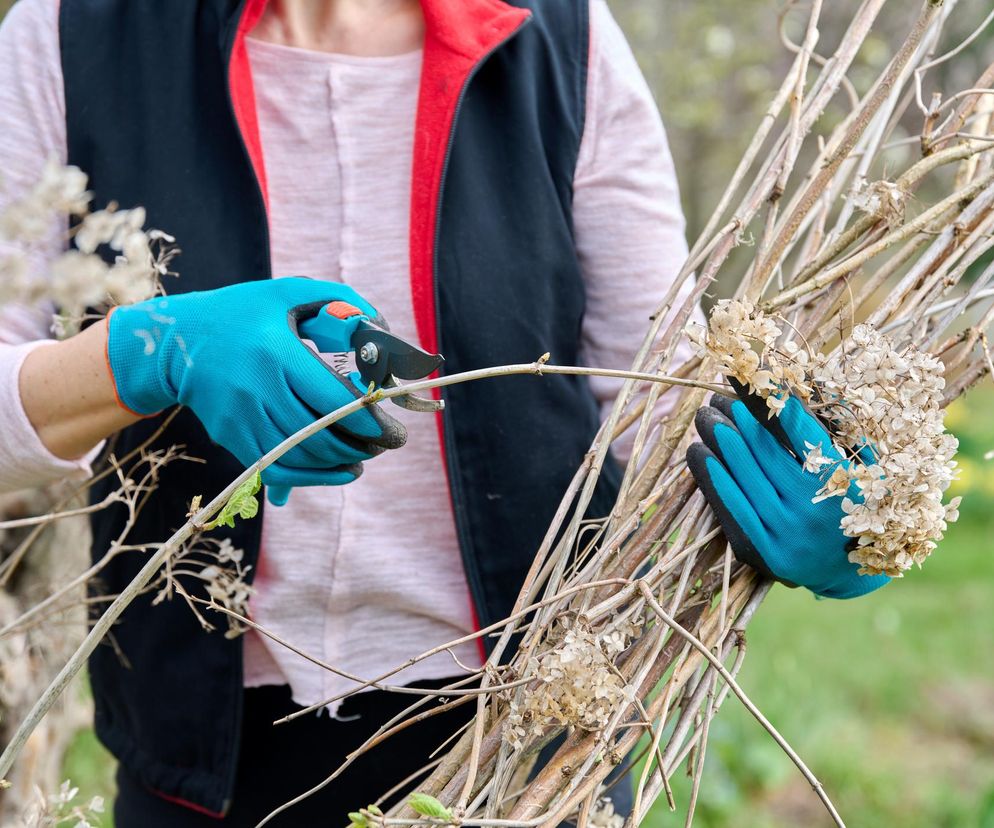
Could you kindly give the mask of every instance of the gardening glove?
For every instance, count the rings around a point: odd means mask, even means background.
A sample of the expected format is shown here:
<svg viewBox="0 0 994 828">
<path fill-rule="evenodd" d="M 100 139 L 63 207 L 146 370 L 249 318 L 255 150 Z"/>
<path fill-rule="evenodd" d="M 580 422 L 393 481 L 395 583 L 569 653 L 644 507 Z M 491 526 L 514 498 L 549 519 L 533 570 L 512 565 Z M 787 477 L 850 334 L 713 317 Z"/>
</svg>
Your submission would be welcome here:
<svg viewBox="0 0 994 828">
<path fill-rule="evenodd" d="M 688 467 L 716 515 L 736 557 L 765 575 L 794 586 L 802 585 L 821 597 L 850 598 L 870 593 L 890 582 L 887 575 L 858 575 L 858 565 L 848 561 L 848 552 L 857 541 L 845 535 L 839 525 L 844 515 L 838 495 L 815 503 L 811 501 L 840 462 L 849 465 L 836 450 L 824 425 L 794 397 L 789 397 L 780 415 L 771 418 L 765 401 L 733 382 L 740 399 L 734 401 L 716 394 L 696 415 L 696 427 L 703 443 L 694 443 L 687 452 Z M 821 446 L 823 457 L 839 462 L 823 466 L 817 474 L 803 469 L 808 444 Z M 854 502 L 862 501 L 858 487 L 852 484 L 847 495 Z"/>
<path fill-rule="evenodd" d="M 242 283 L 215 290 L 160 297 L 114 309 L 108 319 L 107 357 L 120 403 L 135 414 L 151 415 L 177 403 L 190 407 L 212 438 L 248 467 L 287 437 L 326 414 L 363 396 L 353 380 L 336 372 L 302 341 L 297 325 L 313 317 L 330 301 L 346 301 L 369 315 L 338 319 L 328 314 L 306 330 L 322 352 L 349 352 L 351 336 L 362 319 L 376 317 L 377 311 L 348 286 L 302 278 L 280 278 Z M 361 475 L 362 463 L 386 449 L 401 447 L 406 439 L 405 427 L 374 405 L 352 414 L 303 441 L 262 472 L 271 503 L 285 504 L 291 486 L 344 485 Z"/>
</svg>

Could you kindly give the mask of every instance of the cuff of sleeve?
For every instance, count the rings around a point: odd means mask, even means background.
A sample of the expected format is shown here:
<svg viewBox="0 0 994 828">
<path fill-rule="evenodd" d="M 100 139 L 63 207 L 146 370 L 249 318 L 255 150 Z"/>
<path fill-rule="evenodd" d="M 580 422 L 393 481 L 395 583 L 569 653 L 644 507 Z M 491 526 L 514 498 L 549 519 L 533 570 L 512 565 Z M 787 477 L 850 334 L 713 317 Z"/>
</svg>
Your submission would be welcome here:
<svg viewBox="0 0 994 828">
<path fill-rule="evenodd" d="M 103 441 L 80 459 L 68 460 L 57 457 L 44 445 L 27 416 L 19 393 L 19 376 L 21 368 L 28 355 L 38 347 L 54 344 L 54 340 L 41 340 L 20 345 L 0 345 L 0 412 L 4 412 L 0 419 L 0 491 L 12 491 L 44 485 L 60 479 L 84 479 L 92 474 L 91 463 L 103 446 Z"/>
</svg>

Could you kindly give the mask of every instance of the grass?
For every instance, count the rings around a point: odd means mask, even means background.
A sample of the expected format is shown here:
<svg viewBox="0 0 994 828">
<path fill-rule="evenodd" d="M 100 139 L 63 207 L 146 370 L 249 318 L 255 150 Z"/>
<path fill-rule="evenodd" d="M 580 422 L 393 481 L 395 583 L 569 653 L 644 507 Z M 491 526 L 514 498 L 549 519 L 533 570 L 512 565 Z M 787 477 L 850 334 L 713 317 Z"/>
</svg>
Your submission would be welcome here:
<svg viewBox="0 0 994 828">
<path fill-rule="evenodd" d="M 994 677 L 988 663 L 994 648 L 994 507 L 994 462 L 982 459 L 994 446 L 994 390 L 984 387 L 951 410 L 947 422 L 960 438 L 962 474 L 955 491 L 964 495 L 960 521 L 953 525 L 935 557 L 921 570 L 861 601 L 817 601 L 807 592 L 776 587 L 748 631 L 749 650 L 740 683 L 821 779 L 849 826 L 873 828 L 994 828 Z M 697 828 L 787 828 L 832 825 L 816 797 L 764 730 L 730 697 L 712 727 L 697 817 Z M 85 795 L 113 796 L 113 765 L 90 731 L 79 735 L 66 759 L 66 773 Z M 650 828 L 682 827 L 690 783 L 684 777 L 673 781 L 679 811 L 672 813 L 660 802 L 647 823 Z"/>
<path fill-rule="evenodd" d="M 63 765 L 63 775 L 80 789 L 80 801 L 86 801 L 95 794 L 105 797 L 108 812 L 116 790 L 114 780 L 116 764 L 111 756 L 97 739 L 92 729 L 87 729 L 77 734 L 66 754 Z M 106 815 L 102 826 L 112 826 L 112 820 Z"/>
</svg>

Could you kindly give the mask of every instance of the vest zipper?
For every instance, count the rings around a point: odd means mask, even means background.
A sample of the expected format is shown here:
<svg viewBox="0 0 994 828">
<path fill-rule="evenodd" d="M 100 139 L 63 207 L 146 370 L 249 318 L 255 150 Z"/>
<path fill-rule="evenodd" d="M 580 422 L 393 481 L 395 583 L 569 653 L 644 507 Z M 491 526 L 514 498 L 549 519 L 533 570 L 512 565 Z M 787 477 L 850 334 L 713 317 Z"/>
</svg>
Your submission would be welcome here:
<svg viewBox="0 0 994 828">
<path fill-rule="evenodd" d="M 232 98 L 230 78 L 232 47 L 225 54 L 225 95 L 229 114 L 235 126 L 244 160 L 247 165 L 255 187 L 258 204 L 261 208 L 264 219 L 260 230 L 260 242 L 266 253 L 261 263 L 262 271 L 258 281 L 272 278 L 268 209 L 264 192 Z M 238 669 L 235 677 L 237 682 L 233 697 L 237 700 L 233 706 L 234 726 L 231 747 L 231 761 L 225 788 L 225 796 L 219 816 L 225 818 L 231 808 L 236 781 L 242 735 L 242 722 L 244 703 L 244 640 L 240 637 L 236 644 L 239 648 Z M 258 558 L 261 554 L 262 522 L 266 497 L 259 496 L 259 512 L 251 523 L 252 542 L 257 552 L 253 574 L 258 568 Z"/>
<path fill-rule="evenodd" d="M 452 464 L 455 450 L 451 429 L 447 425 L 449 408 L 447 407 L 441 412 L 445 462 L 454 519 L 464 570 L 470 590 L 477 630 L 483 626 L 479 610 L 483 602 L 483 587 L 475 558 L 470 553 L 472 538 L 460 514 L 461 498 L 461 483 Z M 432 271 L 436 329 L 438 333 L 439 353 L 443 350 L 441 335 L 439 292 L 439 248 L 444 188 L 449 166 L 458 118 L 469 86 L 480 69 L 490 57 L 519 34 L 532 19 L 530 15 L 522 20 L 517 27 L 497 43 L 478 60 L 464 81 L 455 105 L 439 181 L 439 196 L 436 208 Z M 484 662 L 486 658 L 485 641 L 477 639 Z"/>
</svg>

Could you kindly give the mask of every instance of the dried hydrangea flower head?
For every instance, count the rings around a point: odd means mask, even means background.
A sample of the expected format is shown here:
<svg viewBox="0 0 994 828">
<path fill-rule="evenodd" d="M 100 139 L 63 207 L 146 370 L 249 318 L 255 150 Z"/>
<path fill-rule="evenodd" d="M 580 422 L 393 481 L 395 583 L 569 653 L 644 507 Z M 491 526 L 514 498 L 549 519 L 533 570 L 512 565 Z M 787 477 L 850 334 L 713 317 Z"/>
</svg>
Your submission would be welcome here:
<svg viewBox="0 0 994 828">
<path fill-rule="evenodd" d="M 945 432 L 942 394 L 944 389 L 943 366 L 939 359 L 910 345 L 899 348 L 886 336 L 866 325 L 858 325 L 832 356 L 820 361 L 814 376 L 815 383 L 824 390 L 825 415 L 842 445 L 867 446 L 873 462 L 849 466 L 849 475 L 860 491 L 862 502 L 853 501 L 842 492 L 843 530 L 860 544 L 849 556 L 865 572 L 897 576 L 926 559 L 946 530 L 948 523 L 958 518 L 959 497 L 943 505 L 943 496 L 956 475 L 957 439 Z"/>
<path fill-rule="evenodd" d="M 881 574 L 898 577 L 927 558 L 958 513 L 959 497 L 943 505 L 943 496 L 955 476 L 958 441 L 944 430 L 942 361 L 910 344 L 900 345 L 868 325 L 858 325 L 829 355 L 811 354 L 784 336 L 784 327 L 749 303 L 727 299 L 714 306 L 708 327 L 693 326 L 689 333 L 700 354 L 712 357 L 720 368 L 766 400 L 771 416 L 778 414 L 792 393 L 814 409 L 830 429 L 835 450 L 851 462 L 839 463 L 824 455 L 827 446 L 807 444 L 804 469 L 823 476 L 823 485 L 813 500 L 841 497 L 841 531 L 858 542 L 849 557 L 862 574 Z"/>
<path fill-rule="evenodd" d="M 120 210 L 113 204 L 102 210 L 91 212 L 91 194 L 87 189 L 87 176 L 76 167 L 65 167 L 53 160 L 46 164 L 41 179 L 35 187 L 0 213 L 0 239 L 14 243 L 18 251 L 0 258 L 0 302 L 35 304 L 42 300 L 53 302 L 61 311 L 53 330 L 62 336 L 75 332 L 84 313 L 91 308 L 105 309 L 114 304 L 129 304 L 147 299 L 160 291 L 160 279 L 168 273 L 169 263 L 178 251 L 172 245 L 175 239 L 160 231 L 143 229 L 146 218 L 145 209 Z M 43 275 L 33 266 L 33 247 L 56 233 L 68 231 L 76 245 L 51 262 Z M 116 255 L 114 263 L 109 265 L 97 252 L 103 245 Z"/>
<path fill-rule="evenodd" d="M 244 552 L 233 545 L 230 539 L 205 538 L 201 537 L 181 551 L 170 565 L 163 570 L 156 585 L 158 589 L 152 604 L 158 604 L 178 594 L 186 600 L 203 627 L 209 631 L 215 629 L 195 604 L 190 590 L 179 579 L 184 579 L 188 586 L 200 585 L 210 602 L 247 618 L 249 602 L 255 591 L 247 581 L 252 566 L 243 564 Z M 241 635 L 247 628 L 235 617 L 226 615 L 228 626 L 224 636 L 230 639 Z"/>
<path fill-rule="evenodd" d="M 807 401 L 812 392 L 807 379 L 808 353 L 789 341 L 779 349 L 776 344 L 783 332 L 773 319 L 758 311 L 750 302 L 736 300 L 718 302 L 712 310 L 708 326 L 692 325 L 687 333 L 700 355 L 709 355 L 717 361 L 723 373 L 730 375 L 766 399 L 771 417 L 781 411 L 789 394 L 794 393 Z"/>
<path fill-rule="evenodd" d="M 613 657 L 625 650 L 640 622 L 626 622 L 623 629 L 612 628 L 595 635 L 577 620 L 564 621 L 564 634 L 545 653 L 532 658 L 529 671 L 538 681 L 524 691 L 521 703 L 511 702 L 509 724 L 504 733 L 505 740 L 515 749 L 521 749 L 534 738 L 542 737 L 552 727 L 576 727 L 589 731 L 597 731 L 607 726 L 611 716 L 628 697 L 629 690 L 620 674 L 613 666 Z"/>
<path fill-rule="evenodd" d="M 625 822 L 625 817 L 615 812 L 615 806 L 610 796 L 602 794 L 604 788 L 603 784 L 598 791 L 598 795 L 588 815 L 588 825 L 592 828 L 622 828 Z"/>
<path fill-rule="evenodd" d="M 896 226 L 904 222 L 909 196 L 908 192 L 902 189 L 897 183 L 885 180 L 870 182 L 864 178 L 859 178 L 846 197 L 856 209 L 891 226 Z"/>
</svg>

